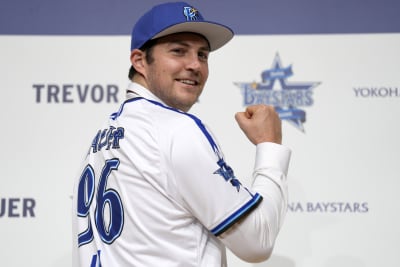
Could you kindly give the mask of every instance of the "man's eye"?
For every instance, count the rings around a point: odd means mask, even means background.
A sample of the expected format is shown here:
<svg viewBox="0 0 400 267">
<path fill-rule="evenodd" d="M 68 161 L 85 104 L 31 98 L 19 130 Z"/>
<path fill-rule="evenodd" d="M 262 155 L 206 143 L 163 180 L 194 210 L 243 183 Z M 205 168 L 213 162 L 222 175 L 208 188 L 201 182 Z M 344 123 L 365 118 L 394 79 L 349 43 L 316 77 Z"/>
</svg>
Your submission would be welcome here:
<svg viewBox="0 0 400 267">
<path fill-rule="evenodd" d="M 208 58 L 208 54 L 204 53 L 199 53 L 199 58 L 201 58 L 203 60 L 207 60 Z"/>
<path fill-rule="evenodd" d="M 184 52 L 184 50 L 180 48 L 175 48 L 177 49 L 172 49 L 172 53 L 173 52 L 177 54 L 183 54 Z"/>
</svg>

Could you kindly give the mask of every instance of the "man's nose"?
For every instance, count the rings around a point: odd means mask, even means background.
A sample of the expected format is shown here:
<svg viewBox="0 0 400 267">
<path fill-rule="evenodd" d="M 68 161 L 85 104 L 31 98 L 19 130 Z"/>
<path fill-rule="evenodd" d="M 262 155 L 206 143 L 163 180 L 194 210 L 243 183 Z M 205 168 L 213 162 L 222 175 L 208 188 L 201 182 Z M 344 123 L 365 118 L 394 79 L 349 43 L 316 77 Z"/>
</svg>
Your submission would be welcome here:
<svg viewBox="0 0 400 267">
<path fill-rule="evenodd" d="M 196 54 L 192 54 L 187 58 L 186 67 L 189 69 L 195 70 L 199 70 L 201 66 L 202 62 L 200 61 L 199 57 L 196 52 Z"/>
</svg>

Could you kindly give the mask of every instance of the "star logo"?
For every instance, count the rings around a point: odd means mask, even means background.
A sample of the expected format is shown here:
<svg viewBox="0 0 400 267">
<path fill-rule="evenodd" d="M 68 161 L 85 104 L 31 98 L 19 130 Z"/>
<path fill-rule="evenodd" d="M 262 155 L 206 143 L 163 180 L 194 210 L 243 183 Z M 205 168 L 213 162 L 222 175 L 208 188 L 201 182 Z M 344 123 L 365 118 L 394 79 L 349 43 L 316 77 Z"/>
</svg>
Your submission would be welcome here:
<svg viewBox="0 0 400 267">
<path fill-rule="evenodd" d="M 284 67 L 280 59 L 279 54 L 276 54 L 273 62 L 271 68 L 264 71 L 261 74 L 262 82 L 235 82 L 233 83 L 241 89 L 244 100 L 244 106 L 247 106 L 257 104 L 264 104 L 274 106 L 281 119 L 287 121 L 303 132 L 304 132 L 304 128 L 303 124 L 306 120 L 306 112 L 298 107 L 312 106 L 313 102 L 313 89 L 321 83 L 319 82 L 291 82 L 287 80 L 293 75 L 292 65 Z"/>
</svg>

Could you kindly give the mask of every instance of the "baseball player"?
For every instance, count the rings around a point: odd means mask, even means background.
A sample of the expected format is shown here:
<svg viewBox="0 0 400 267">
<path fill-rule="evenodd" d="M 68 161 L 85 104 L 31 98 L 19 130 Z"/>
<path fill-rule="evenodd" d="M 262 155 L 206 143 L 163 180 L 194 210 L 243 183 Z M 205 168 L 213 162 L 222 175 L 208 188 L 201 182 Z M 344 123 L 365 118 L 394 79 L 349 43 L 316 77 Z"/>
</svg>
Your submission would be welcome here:
<svg viewBox="0 0 400 267">
<path fill-rule="evenodd" d="M 281 145 L 281 123 L 277 114 L 272 107 L 261 105 L 252 106 L 236 114 L 237 122 L 250 141 L 256 145 L 254 181 L 249 189 L 242 184 L 226 161 L 215 137 L 201 120 L 188 112 L 201 93 L 208 77 L 208 58 L 210 53 L 227 43 L 233 36 L 232 30 L 221 24 L 205 20 L 197 9 L 184 2 L 158 4 L 142 16 L 132 30 L 130 82 L 127 92 L 127 98 L 96 133 L 75 183 L 73 202 L 73 266 L 97 267 L 135 266 L 200 267 L 226 266 L 226 248 L 245 261 L 258 262 L 266 260 L 270 255 L 285 215 L 287 204 L 287 189 L 286 180 L 291 150 Z"/>
</svg>

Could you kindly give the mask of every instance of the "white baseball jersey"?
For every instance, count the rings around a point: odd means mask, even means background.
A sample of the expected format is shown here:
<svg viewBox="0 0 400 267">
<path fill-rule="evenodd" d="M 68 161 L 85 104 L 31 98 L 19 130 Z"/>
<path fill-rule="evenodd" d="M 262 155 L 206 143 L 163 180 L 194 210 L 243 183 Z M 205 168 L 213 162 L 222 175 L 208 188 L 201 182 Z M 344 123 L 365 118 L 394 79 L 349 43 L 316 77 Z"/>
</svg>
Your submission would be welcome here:
<svg viewBox="0 0 400 267">
<path fill-rule="evenodd" d="M 215 139 L 203 123 L 193 115 L 168 107 L 147 90 L 136 84 L 131 84 L 129 88 L 137 94 L 128 94 L 129 98 L 121 106 L 119 111 L 113 114 L 96 134 L 83 165 L 74 189 L 73 208 L 73 228 L 74 232 L 73 259 L 75 266 L 93 267 L 98 266 L 107 267 L 142 266 L 195 267 L 226 266 L 225 246 L 219 237 L 238 221 L 258 206 L 263 199 L 261 195 L 246 188 L 241 184 L 225 161 Z"/>
</svg>

